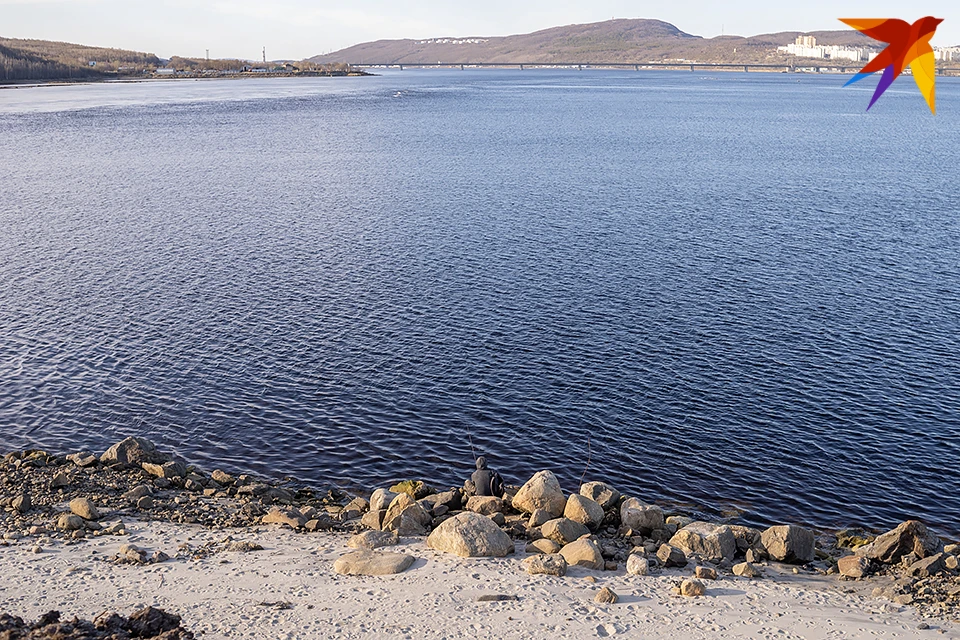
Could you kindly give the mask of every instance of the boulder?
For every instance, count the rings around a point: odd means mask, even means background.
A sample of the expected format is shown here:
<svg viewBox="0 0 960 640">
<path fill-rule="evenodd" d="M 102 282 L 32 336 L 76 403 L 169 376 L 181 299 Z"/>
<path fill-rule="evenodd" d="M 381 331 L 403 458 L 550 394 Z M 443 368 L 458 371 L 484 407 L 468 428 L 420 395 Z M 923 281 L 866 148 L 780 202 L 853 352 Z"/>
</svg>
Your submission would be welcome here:
<svg viewBox="0 0 960 640">
<path fill-rule="evenodd" d="M 699 580 L 695 578 L 687 578 L 681 583 L 680 590 L 681 595 L 688 597 L 697 597 L 705 595 L 706 591 L 705 585 Z"/>
<path fill-rule="evenodd" d="M 296 529 L 305 526 L 305 520 L 297 509 L 289 508 L 274 507 L 260 520 L 265 524 L 278 524 Z"/>
<path fill-rule="evenodd" d="M 67 455 L 66 459 L 78 466 L 83 468 L 91 466 L 97 463 L 98 459 L 96 456 L 89 452 L 83 451 L 85 452 L 79 452 Z"/>
<path fill-rule="evenodd" d="M 579 523 L 591 529 L 595 530 L 601 523 L 604 517 L 604 510 L 599 504 L 588 497 L 578 494 L 572 494 L 568 497 L 564 511 L 564 517 Z"/>
<path fill-rule="evenodd" d="M 442 506 L 447 508 L 450 511 L 457 511 L 462 509 L 462 492 L 459 490 L 450 490 L 427 497 L 433 503 L 435 514 L 437 508 Z"/>
<path fill-rule="evenodd" d="M 649 561 L 644 555 L 638 554 L 632 554 L 628 556 L 626 564 L 626 572 L 630 575 L 639 575 L 641 576 L 648 575 L 649 571 Z"/>
<path fill-rule="evenodd" d="M 683 550 L 668 544 L 661 544 L 656 553 L 658 559 L 663 566 L 667 568 L 672 567 L 684 567 L 687 563 L 687 559 Z"/>
<path fill-rule="evenodd" d="M 646 535 L 657 529 L 662 529 L 665 524 L 663 510 L 658 506 L 645 504 L 635 498 L 627 498 L 622 502 L 620 512 L 622 525 Z"/>
<path fill-rule="evenodd" d="M 919 521 L 911 520 L 902 523 L 894 529 L 877 537 L 872 543 L 859 547 L 855 552 L 885 564 L 899 563 L 904 556 L 913 553 L 919 558 L 923 558 L 936 554 L 942 547 L 941 541 Z"/>
<path fill-rule="evenodd" d="M 761 542 L 771 559 L 782 562 L 793 563 L 805 563 L 813 561 L 814 557 L 815 536 L 811 530 L 793 525 L 781 525 L 768 528 L 761 535 Z"/>
<path fill-rule="evenodd" d="M 553 554 L 544 554 L 534 555 L 526 558 L 522 561 L 522 565 L 528 574 L 535 575 L 543 574 L 544 575 L 565 576 L 567 568 L 567 562 L 561 554 L 557 553 Z"/>
<path fill-rule="evenodd" d="M 566 545 L 559 551 L 569 565 L 581 566 L 589 569 L 600 570 L 604 569 L 604 561 L 599 547 L 595 541 L 589 538 L 584 537 Z"/>
<path fill-rule="evenodd" d="M 615 506 L 620 498 L 620 493 L 613 487 L 603 482 L 593 481 L 581 485 L 579 493 L 583 496 L 588 498 L 599 504 L 602 509 L 609 509 Z"/>
<path fill-rule="evenodd" d="M 762 533 L 759 530 L 749 527 L 737 525 L 728 525 L 735 539 L 737 554 L 743 554 L 749 549 L 757 547 L 761 544 Z"/>
<path fill-rule="evenodd" d="M 736 540 L 730 527 L 725 525 L 717 525 L 701 521 L 697 521 L 687 525 L 681 529 L 670 539 L 669 544 L 684 550 L 687 555 L 697 554 L 706 561 L 716 563 L 733 560 L 737 549 Z"/>
<path fill-rule="evenodd" d="M 950 554 L 945 554 L 944 563 L 947 569 L 952 570 L 957 570 L 960 565 L 960 560 L 956 555 Z"/>
<path fill-rule="evenodd" d="M 171 461 L 160 464 L 147 462 L 142 463 L 141 466 L 148 474 L 155 476 L 169 479 L 182 477 L 186 475 L 187 469 L 182 462 Z"/>
<path fill-rule="evenodd" d="M 368 530 L 353 536 L 347 543 L 347 547 L 358 549 L 367 549 L 371 550 L 387 546 L 397 545 L 399 542 L 399 536 L 394 532 L 389 532 Z"/>
<path fill-rule="evenodd" d="M 455 554 L 462 557 L 501 557 L 513 552 L 515 543 L 489 518 L 472 512 L 463 512 L 444 521 L 427 537 L 427 546 L 432 549 Z"/>
<path fill-rule="evenodd" d="M 732 570 L 735 575 L 750 578 L 760 577 L 762 573 L 758 567 L 749 562 L 743 562 L 737 564 L 732 567 Z"/>
<path fill-rule="evenodd" d="M 535 509 L 528 520 L 527 526 L 531 528 L 536 528 L 541 526 L 553 518 L 552 514 L 542 509 Z"/>
<path fill-rule="evenodd" d="M 839 548 L 846 548 L 854 550 L 870 543 L 874 541 L 877 537 L 862 529 L 856 528 L 848 528 L 837 532 L 836 536 L 837 540 L 836 546 Z"/>
<path fill-rule="evenodd" d="M 32 508 L 32 502 L 29 494 L 24 492 L 12 499 L 11 505 L 14 510 L 21 514 L 24 514 Z"/>
<path fill-rule="evenodd" d="M 52 489 L 70 486 L 69 485 L 71 481 L 70 476 L 67 472 L 58 472 L 53 478 L 50 483 L 51 490 Z"/>
<path fill-rule="evenodd" d="M 367 549 L 363 549 L 343 555 L 334 562 L 334 571 L 339 574 L 348 575 L 380 576 L 400 573 L 410 567 L 416 558 L 406 554 L 376 551 Z"/>
<path fill-rule="evenodd" d="M 674 525 L 676 530 L 682 529 L 682 528 L 695 521 L 692 517 L 682 516 L 673 515 L 666 518 L 665 523 L 667 525 Z"/>
<path fill-rule="evenodd" d="M 492 515 L 503 511 L 503 503 L 502 498 L 490 496 L 471 496 L 467 501 L 466 509 L 483 515 Z"/>
<path fill-rule="evenodd" d="M 604 585 L 594 598 L 595 602 L 603 604 L 614 604 L 618 602 L 619 598 L 617 594 L 613 590 Z"/>
<path fill-rule="evenodd" d="M 530 542 L 526 546 L 525 550 L 527 553 L 550 554 L 555 554 L 559 552 L 561 548 L 561 546 L 552 540 L 545 538 L 541 538 Z"/>
<path fill-rule="evenodd" d="M 223 486 L 229 486 L 235 484 L 235 478 L 229 474 L 221 470 L 217 469 L 212 472 L 211 477 L 214 481 Z"/>
<path fill-rule="evenodd" d="M 432 518 L 428 512 L 407 493 L 399 493 L 391 502 L 384 517 L 382 526 L 383 530 L 394 531 L 402 536 L 411 535 L 426 535 L 426 529 L 432 522 Z"/>
<path fill-rule="evenodd" d="M 63 530 L 72 531 L 79 530 L 84 528 L 84 522 L 81 517 L 71 513 L 62 513 L 58 520 L 57 527 Z"/>
<path fill-rule="evenodd" d="M 700 579 L 713 580 L 718 580 L 718 575 L 716 569 L 710 567 L 700 566 L 695 567 L 695 577 Z"/>
<path fill-rule="evenodd" d="M 541 529 L 543 536 L 556 542 L 562 546 L 570 543 L 584 536 L 589 534 L 589 530 L 584 525 L 564 517 L 560 517 L 549 521 L 542 525 Z"/>
<path fill-rule="evenodd" d="M 544 470 L 537 473 L 520 488 L 512 499 L 512 506 L 517 510 L 532 514 L 537 509 L 543 509 L 555 517 L 559 517 L 563 514 L 566 504 L 566 500 L 558 480 L 552 471 Z"/>
<path fill-rule="evenodd" d="M 407 480 L 391 486 L 389 490 L 394 493 L 405 493 L 415 500 L 419 500 L 434 492 L 431 488 L 422 481 Z"/>
<path fill-rule="evenodd" d="M 838 572 L 843 576 L 851 578 L 862 578 L 869 574 L 871 567 L 871 560 L 856 554 L 842 557 L 838 559 L 837 564 Z"/>
<path fill-rule="evenodd" d="M 941 574 L 947 571 L 947 567 L 945 563 L 946 554 L 938 553 L 931 556 L 929 556 L 911 564 L 906 571 L 907 575 L 919 578 L 925 578 Z"/>
<path fill-rule="evenodd" d="M 100 462 L 104 464 L 139 465 L 144 462 L 159 463 L 166 461 L 166 457 L 158 452 L 155 445 L 147 439 L 135 437 L 128 437 L 109 448 L 100 458 Z"/>
<path fill-rule="evenodd" d="M 380 489 L 374 490 L 369 502 L 371 511 L 386 510 L 392 501 L 396 498 L 397 494 L 386 489 Z"/>
<path fill-rule="evenodd" d="M 99 512 L 95 505 L 87 498 L 81 496 L 70 501 L 69 505 L 71 512 L 86 520 L 97 520 L 100 516 Z"/>
<path fill-rule="evenodd" d="M 374 511 L 374 510 L 369 511 L 361 517 L 361 524 L 371 529 L 378 530 L 382 528 L 383 521 L 386 514 L 386 510 L 382 509 Z"/>
</svg>

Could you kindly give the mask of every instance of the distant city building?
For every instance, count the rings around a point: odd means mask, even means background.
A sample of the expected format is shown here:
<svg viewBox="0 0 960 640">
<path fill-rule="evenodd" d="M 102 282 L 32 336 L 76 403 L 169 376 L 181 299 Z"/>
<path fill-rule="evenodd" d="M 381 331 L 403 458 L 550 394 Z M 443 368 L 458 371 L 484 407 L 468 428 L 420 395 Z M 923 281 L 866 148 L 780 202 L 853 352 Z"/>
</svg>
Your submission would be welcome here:
<svg viewBox="0 0 960 640">
<path fill-rule="evenodd" d="M 934 55 L 936 60 L 948 62 L 951 61 L 960 61 L 960 46 L 955 47 L 948 47 L 944 48 L 938 47 L 934 48 Z"/>
<path fill-rule="evenodd" d="M 818 45 L 815 36 L 802 35 L 797 37 L 795 43 L 778 47 L 778 52 L 800 57 L 825 59 L 844 60 L 859 62 L 865 59 L 872 52 L 859 48 L 853 48 L 835 45 Z"/>
<path fill-rule="evenodd" d="M 432 39 L 416 41 L 416 44 L 451 44 L 455 45 L 470 44 L 476 44 L 485 43 L 489 41 L 488 39 L 474 38 L 459 39 L 445 38 L 437 38 Z"/>
</svg>

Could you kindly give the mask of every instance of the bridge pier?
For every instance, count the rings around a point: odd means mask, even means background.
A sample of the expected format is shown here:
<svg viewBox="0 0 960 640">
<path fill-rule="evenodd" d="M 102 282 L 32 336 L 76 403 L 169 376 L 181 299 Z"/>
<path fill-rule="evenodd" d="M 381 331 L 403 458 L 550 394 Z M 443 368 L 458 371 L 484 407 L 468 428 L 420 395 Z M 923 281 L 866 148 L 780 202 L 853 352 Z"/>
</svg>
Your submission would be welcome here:
<svg viewBox="0 0 960 640">
<path fill-rule="evenodd" d="M 749 72 L 749 65 L 744 65 L 744 72 Z"/>
<path fill-rule="evenodd" d="M 639 65 L 634 65 L 635 71 L 639 71 Z"/>
<path fill-rule="evenodd" d="M 464 70 L 464 66 L 462 63 L 460 66 L 460 70 L 462 71 Z"/>
<path fill-rule="evenodd" d="M 525 65 L 521 64 L 520 63 L 519 68 L 521 71 L 524 70 L 524 66 Z"/>
<path fill-rule="evenodd" d="M 582 65 L 578 65 L 578 71 L 582 71 Z"/>
<path fill-rule="evenodd" d="M 398 65 L 400 70 L 403 71 L 404 68 L 402 64 Z"/>
<path fill-rule="evenodd" d="M 695 66 L 694 64 L 690 64 L 690 71 L 693 72 L 695 71 Z"/>
</svg>

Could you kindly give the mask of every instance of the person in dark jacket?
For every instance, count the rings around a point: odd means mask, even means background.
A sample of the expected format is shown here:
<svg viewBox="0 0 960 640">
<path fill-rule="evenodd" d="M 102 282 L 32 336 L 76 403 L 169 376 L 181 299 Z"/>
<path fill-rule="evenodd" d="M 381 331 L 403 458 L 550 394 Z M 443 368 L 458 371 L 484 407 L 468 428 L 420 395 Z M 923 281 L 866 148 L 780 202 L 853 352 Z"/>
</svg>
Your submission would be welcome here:
<svg viewBox="0 0 960 640">
<path fill-rule="evenodd" d="M 503 480 L 498 472 L 488 469 L 485 457 L 481 456 L 476 459 L 476 469 L 471 476 L 471 480 L 474 485 L 477 496 L 488 496 L 503 497 Z"/>
</svg>

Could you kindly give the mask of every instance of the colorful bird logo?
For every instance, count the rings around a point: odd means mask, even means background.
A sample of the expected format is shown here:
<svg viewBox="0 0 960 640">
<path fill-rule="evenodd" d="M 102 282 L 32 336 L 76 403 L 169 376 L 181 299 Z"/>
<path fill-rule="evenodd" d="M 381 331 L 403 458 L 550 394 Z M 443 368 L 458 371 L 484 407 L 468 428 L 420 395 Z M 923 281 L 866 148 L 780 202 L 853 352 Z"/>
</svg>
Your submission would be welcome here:
<svg viewBox="0 0 960 640">
<path fill-rule="evenodd" d="M 935 60 L 930 41 L 942 19 L 927 16 L 911 24 L 899 19 L 840 19 L 841 21 L 874 39 L 889 45 L 843 86 L 854 83 L 878 71 L 884 71 L 867 109 L 868 111 L 884 92 L 909 64 L 915 81 L 931 110 L 935 115 Z"/>
</svg>

